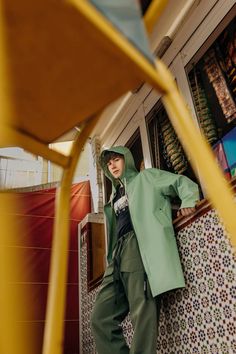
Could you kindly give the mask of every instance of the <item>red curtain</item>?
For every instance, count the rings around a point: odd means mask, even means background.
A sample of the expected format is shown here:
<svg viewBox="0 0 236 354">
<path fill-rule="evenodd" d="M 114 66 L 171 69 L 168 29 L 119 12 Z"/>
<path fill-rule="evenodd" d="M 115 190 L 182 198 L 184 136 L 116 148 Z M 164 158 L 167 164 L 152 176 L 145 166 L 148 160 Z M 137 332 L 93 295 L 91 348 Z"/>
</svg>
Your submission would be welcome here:
<svg viewBox="0 0 236 354">
<path fill-rule="evenodd" d="M 21 206 L 19 212 L 15 217 L 24 231 L 16 236 L 15 246 L 22 255 L 24 272 L 20 272 L 15 280 L 17 286 L 23 287 L 26 293 L 30 293 L 30 297 L 33 304 L 33 310 L 28 318 L 22 319 L 21 325 L 34 327 L 36 336 L 38 353 L 42 353 L 42 344 L 48 285 L 49 269 L 52 239 L 52 230 L 54 218 L 54 205 L 56 188 L 53 188 L 34 192 L 17 193 L 17 200 Z M 69 267 L 67 285 L 67 297 L 65 321 L 64 354 L 75 354 L 79 353 L 79 332 L 78 279 L 78 223 L 90 212 L 91 200 L 90 187 L 89 182 L 83 182 L 72 186 L 71 195 L 71 214 L 69 256 Z"/>
</svg>

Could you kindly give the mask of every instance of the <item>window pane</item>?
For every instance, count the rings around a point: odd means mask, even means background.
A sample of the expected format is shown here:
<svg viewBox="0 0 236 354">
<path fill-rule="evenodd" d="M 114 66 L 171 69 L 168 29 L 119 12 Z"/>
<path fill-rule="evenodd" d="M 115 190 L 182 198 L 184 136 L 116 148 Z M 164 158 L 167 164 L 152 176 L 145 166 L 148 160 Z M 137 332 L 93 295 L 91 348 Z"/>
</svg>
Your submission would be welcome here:
<svg viewBox="0 0 236 354">
<path fill-rule="evenodd" d="M 192 95 L 199 124 L 203 133 L 211 146 L 217 158 L 220 165 L 228 179 L 236 175 L 236 103 L 235 105 L 236 97 L 236 20 L 234 19 L 212 45 L 192 69 L 188 74 Z"/>
</svg>

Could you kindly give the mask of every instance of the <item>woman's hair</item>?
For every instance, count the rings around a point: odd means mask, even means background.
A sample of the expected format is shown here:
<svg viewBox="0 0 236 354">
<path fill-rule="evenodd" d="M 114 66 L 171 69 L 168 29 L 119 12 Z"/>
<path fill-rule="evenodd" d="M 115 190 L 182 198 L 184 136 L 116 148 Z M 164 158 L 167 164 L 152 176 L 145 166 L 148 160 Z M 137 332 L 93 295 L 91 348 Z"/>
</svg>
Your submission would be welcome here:
<svg viewBox="0 0 236 354">
<path fill-rule="evenodd" d="M 107 164 L 110 160 L 115 158 L 118 157 L 123 158 L 125 157 L 121 154 L 111 151 L 105 151 L 104 154 L 104 159 L 103 157 L 104 164 Z"/>
</svg>

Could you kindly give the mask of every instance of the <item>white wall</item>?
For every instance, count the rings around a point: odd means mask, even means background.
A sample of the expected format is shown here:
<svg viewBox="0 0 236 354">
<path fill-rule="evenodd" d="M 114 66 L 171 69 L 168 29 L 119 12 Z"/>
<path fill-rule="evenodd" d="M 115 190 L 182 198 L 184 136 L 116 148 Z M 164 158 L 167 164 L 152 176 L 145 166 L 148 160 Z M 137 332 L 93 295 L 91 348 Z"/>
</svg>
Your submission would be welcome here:
<svg viewBox="0 0 236 354">
<path fill-rule="evenodd" d="M 32 186 L 52 182 L 60 181 L 62 173 L 62 169 L 54 164 L 45 160 L 39 156 L 36 156 L 27 152 L 23 149 L 16 147 L 6 148 L 0 149 L 0 188 L 15 188 Z M 86 144 L 81 154 L 81 156 L 77 166 L 74 178 L 74 183 L 89 179 L 89 164 L 90 154 L 89 145 Z M 72 144 L 72 142 L 59 143 L 51 144 L 51 147 L 56 150 L 61 152 L 66 155 L 68 154 Z"/>
</svg>

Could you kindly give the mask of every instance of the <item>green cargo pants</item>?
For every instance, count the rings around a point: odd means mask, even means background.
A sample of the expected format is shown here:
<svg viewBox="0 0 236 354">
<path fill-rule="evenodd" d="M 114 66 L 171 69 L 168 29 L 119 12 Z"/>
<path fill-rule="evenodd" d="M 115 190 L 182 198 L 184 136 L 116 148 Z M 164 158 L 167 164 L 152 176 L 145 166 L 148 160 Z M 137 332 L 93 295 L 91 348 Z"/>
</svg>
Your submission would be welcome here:
<svg viewBox="0 0 236 354">
<path fill-rule="evenodd" d="M 95 303 L 91 318 L 92 330 L 96 344 L 97 354 L 156 354 L 157 325 L 159 317 L 160 301 L 152 296 L 141 258 L 135 234 L 130 232 L 119 240 L 113 255 L 113 260 L 106 270 L 102 284 Z M 133 339 L 130 350 L 123 336 L 121 324 L 129 312 L 134 331 Z"/>
</svg>

